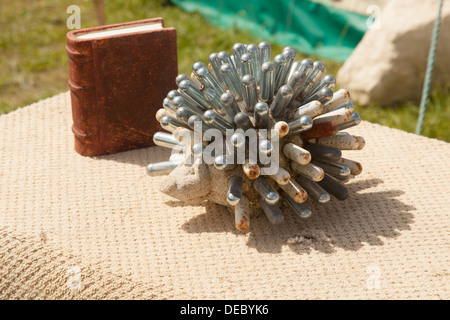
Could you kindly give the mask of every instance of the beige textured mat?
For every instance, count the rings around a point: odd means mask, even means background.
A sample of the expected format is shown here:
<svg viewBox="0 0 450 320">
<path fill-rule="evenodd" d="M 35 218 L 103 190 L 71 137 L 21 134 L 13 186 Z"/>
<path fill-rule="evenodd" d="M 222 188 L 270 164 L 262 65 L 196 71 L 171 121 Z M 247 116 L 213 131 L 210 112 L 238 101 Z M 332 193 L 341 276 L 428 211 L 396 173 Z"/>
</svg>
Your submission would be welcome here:
<svg viewBox="0 0 450 320">
<path fill-rule="evenodd" d="M 365 137 L 367 144 L 365 150 L 344 152 L 344 156 L 363 162 L 364 172 L 349 182 L 350 198 L 342 203 L 334 199 L 327 206 L 311 205 L 314 215 L 305 222 L 287 211 L 285 224 L 272 227 L 263 215 L 252 220 L 251 230 L 243 234 L 234 229 L 234 219 L 225 209 L 213 204 L 188 206 L 157 191 L 163 177 L 149 178 L 144 169 L 149 162 L 164 160 L 169 156 L 166 150 L 156 147 L 95 158 L 82 157 L 73 151 L 69 95 L 64 93 L 0 117 L 0 299 L 18 298 L 163 299 L 382 299 L 449 298 L 450 280 L 449 264 L 450 248 L 449 216 L 450 210 L 450 144 L 365 122 L 351 131 Z"/>
</svg>

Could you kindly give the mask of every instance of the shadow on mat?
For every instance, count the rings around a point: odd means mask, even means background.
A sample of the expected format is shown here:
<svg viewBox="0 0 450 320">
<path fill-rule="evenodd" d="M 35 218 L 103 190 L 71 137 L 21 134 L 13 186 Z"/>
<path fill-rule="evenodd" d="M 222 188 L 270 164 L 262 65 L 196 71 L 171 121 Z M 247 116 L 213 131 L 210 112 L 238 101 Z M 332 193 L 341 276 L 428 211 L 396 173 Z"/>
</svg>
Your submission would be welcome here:
<svg viewBox="0 0 450 320">
<path fill-rule="evenodd" d="M 183 230 L 189 233 L 216 232 L 230 232 L 239 235 L 248 235 L 247 245 L 261 252 L 276 253 L 281 252 L 283 246 L 288 246 L 291 250 L 300 254 L 308 253 L 314 250 L 329 254 L 335 252 L 336 247 L 348 250 L 358 250 L 366 244 L 374 246 L 383 244 L 382 238 L 396 238 L 405 230 L 409 230 L 413 220 L 413 213 L 414 207 L 406 204 L 396 199 L 405 192 L 398 190 L 392 190 L 372 192 L 366 191 L 384 182 L 379 179 L 368 179 L 370 180 L 349 181 L 347 185 L 350 195 L 346 201 L 339 201 L 334 198 L 326 205 L 320 205 L 307 201 L 308 206 L 312 209 L 313 213 L 311 217 L 304 220 L 298 217 L 288 209 L 284 208 L 285 221 L 282 225 L 276 226 L 271 225 L 263 213 L 256 217 L 252 218 L 250 229 L 244 233 L 237 231 L 234 225 L 234 217 L 225 207 L 208 202 L 204 204 L 206 212 L 189 220 L 182 226 Z M 167 205 L 178 206 L 179 201 L 172 201 Z"/>
<path fill-rule="evenodd" d="M 168 161 L 171 154 L 171 149 L 166 148 L 158 146 L 151 147 L 145 148 L 140 149 L 127 151 L 110 155 L 96 156 L 92 158 L 103 161 L 114 161 L 123 163 L 127 163 L 138 166 L 143 168 L 143 173 L 145 176 L 145 167 L 150 163 L 164 161 Z"/>
</svg>

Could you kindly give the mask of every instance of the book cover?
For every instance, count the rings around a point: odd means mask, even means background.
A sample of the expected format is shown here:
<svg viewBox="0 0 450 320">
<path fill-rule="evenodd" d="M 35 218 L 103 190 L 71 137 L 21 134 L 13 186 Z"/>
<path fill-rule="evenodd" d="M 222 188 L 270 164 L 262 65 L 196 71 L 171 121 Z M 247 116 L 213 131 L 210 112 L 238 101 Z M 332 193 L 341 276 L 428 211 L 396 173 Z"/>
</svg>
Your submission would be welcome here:
<svg viewBox="0 0 450 320">
<path fill-rule="evenodd" d="M 153 133 L 159 130 L 160 126 L 156 120 L 155 115 L 168 91 L 176 88 L 175 79 L 177 75 L 177 47 L 176 30 L 172 28 L 164 28 L 163 18 L 154 18 L 112 25 L 70 31 L 67 35 L 66 51 L 69 59 L 69 85 L 71 97 L 73 124 L 72 128 L 75 138 L 75 150 L 83 156 L 92 156 L 110 154 L 153 145 Z"/>
</svg>

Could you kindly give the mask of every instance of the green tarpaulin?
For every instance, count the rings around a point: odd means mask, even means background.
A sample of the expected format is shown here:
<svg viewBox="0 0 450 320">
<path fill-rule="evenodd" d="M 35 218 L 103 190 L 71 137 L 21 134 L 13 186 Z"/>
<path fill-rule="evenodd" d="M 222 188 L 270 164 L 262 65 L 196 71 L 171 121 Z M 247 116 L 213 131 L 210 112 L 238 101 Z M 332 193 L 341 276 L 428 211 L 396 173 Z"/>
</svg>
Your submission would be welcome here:
<svg viewBox="0 0 450 320">
<path fill-rule="evenodd" d="M 367 17 L 363 15 L 332 7 L 328 5 L 306 0 L 280 0 L 276 1 L 262 0 L 170 0 L 187 12 L 198 12 L 212 24 L 221 28 L 236 28 L 250 32 L 254 37 L 282 45 L 288 45 L 303 53 L 337 61 L 343 61 L 349 56 L 364 34 L 367 28 L 366 23 Z"/>
</svg>

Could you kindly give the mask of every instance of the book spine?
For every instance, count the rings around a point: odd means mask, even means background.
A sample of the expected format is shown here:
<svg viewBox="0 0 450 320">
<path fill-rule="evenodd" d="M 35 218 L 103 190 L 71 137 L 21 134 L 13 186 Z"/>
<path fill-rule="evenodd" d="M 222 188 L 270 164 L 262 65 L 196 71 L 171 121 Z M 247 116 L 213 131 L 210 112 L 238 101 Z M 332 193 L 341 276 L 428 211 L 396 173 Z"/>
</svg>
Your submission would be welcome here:
<svg viewBox="0 0 450 320">
<path fill-rule="evenodd" d="M 72 130 L 75 137 L 75 150 L 82 155 L 87 156 L 97 155 L 98 151 L 102 149 L 101 142 L 101 137 L 99 137 L 98 122 L 100 111 L 97 102 L 96 80 L 94 62 L 94 55 L 91 41 L 77 41 L 68 37 L 67 42 L 66 51 L 69 59 L 69 86 L 71 98 L 73 123 Z"/>
</svg>

